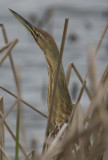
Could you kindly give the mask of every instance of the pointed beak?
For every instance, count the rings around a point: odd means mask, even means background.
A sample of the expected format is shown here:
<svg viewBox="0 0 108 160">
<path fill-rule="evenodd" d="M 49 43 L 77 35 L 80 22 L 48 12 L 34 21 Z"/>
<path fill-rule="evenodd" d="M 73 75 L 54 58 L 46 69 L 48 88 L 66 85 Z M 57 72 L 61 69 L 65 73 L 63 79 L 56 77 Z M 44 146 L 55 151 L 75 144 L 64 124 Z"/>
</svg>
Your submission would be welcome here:
<svg viewBox="0 0 108 160">
<path fill-rule="evenodd" d="M 21 24 L 23 24 L 25 28 L 33 34 L 34 30 L 33 32 L 33 25 L 32 25 L 26 20 L 24 18 L 14 11 L 10 9 L 9 9 L 12 14 L 19 20 Z"/>
</svg>

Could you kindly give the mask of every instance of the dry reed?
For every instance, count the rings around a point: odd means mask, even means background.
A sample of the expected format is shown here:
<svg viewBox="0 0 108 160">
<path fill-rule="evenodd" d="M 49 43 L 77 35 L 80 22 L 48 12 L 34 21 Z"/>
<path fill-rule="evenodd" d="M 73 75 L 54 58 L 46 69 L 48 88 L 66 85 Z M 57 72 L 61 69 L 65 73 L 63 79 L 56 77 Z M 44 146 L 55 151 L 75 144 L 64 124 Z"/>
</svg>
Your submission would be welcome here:
<svg viewBox="0 0 108 160">
<path fill-rule="evenodd" d="M 0 117 L 0 145 L 3 150 L 4 148 L 4 143 L 5 145 L 4 138 L 4 126 L 1 115 Z M 0 96 L 0 112 L 4 114 L 4 107 L 3 98 L 4 97 Z M 1 149 L 0 151 L 0 159 L 2 160 L 3 158 L 3 153 Z"/>
</svg>

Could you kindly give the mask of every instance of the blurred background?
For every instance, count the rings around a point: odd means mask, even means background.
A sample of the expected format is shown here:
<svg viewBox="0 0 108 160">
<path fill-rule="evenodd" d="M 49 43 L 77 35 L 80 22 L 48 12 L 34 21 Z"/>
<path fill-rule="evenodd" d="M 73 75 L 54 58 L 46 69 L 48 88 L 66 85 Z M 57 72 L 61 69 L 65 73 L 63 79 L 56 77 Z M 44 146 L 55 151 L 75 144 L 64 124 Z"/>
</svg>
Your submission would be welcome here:
<svg viewBox="0 0 108 160">
<path fill-rule="evenodd" d="M 96 47 L 100 37 L 108 20 L 108 0 L 46 0 L 45 1 L 41 0 L 0 0 L 0 23 L 3 23 L 6 29 L 9 41 L 9 42 L 18 37 L 19 41 L 12 51 L 12 55 L 16 66 L 20 67 L 21 95 L 23 99 L 47 115 L 47 95 L 48 77 L 46 63 L 43 52 L 40 49 L 35 43 L 35 42 L 31 35 L 25 29 L 15 18 L 9 11 L 8 8 L 12 9 L 21 15 L 30 22 L 35 25 L 45 30 L 51 34 L 54 37 L 59 49 L 60 47 L 65 18 L 69 17 L 69 23 L 67 35 L 64 52 L 63 59 L 63 64 L 65 73 L 69 62 L 73 62 L 84 79 L 88 66 L 88 47 L 92 45 Z M 43 142 L 45 129 L 46 125 L 46 119 L 26 106 L 22 105 L 22 111 L 21 118 L 22 116 L 21 130 L 22 134 L 21 135 L 22 141 L 28 150 L 34 144 L 34 140 L 38 142 L 38 151 L 41 151 L 41 147 Z M 8 57 L 0 68 L 0 85 L 2 85 L 6 88 L 15 93 L 16 93 L 16 89 L 13 76 L 10 65 Z M 108 33 L 107 33 L 102 43 L 102 45 L 97 56 L 98 75 L 100 78 L 105 68 L 108 63 Z M 69 87 L 70 93 L 73 100 L 75 102 L 77 98 L 81 85 L 77 77 L 73 71 L 72 72 Z M 15 144 L 7 130 L 5 133 L 5 145 L 7 153 L 11 155 L 13 154 Z M 4 96 L 4 100 L 5 112 L 7 111 L 14 101 L 14 98 L 13 98 L 2 90 L 0 90 L 0 95 Z M 15 134 L 16 116 L 16 108 L 15 108 L 8 117 L 8 123 L 14 132 Z M 81 100 L 83 107 L 86 107 L 89 103 L 89 99 L 85 93 Z M 0 48 L 4 46 L 3 38 L 1 30 L 0 31 Z"/>
</svg>

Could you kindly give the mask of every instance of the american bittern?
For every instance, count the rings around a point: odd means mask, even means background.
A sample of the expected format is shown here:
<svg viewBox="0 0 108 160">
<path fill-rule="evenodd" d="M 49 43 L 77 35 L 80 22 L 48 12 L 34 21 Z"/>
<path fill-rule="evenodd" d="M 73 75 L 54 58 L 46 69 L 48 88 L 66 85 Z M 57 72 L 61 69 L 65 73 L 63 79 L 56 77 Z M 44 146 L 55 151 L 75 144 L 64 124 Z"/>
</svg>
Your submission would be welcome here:
<svg viewBox="0 0 108 160">
<path fill-rule="evenodd" d="M 34 38 L 36 42 L 43 51 L 44 53 L 47 64 L 49 78 L 48 93 L 47 101 L 48 109 L 49 112 L 49 109 L 51 101 L 52 92 L 54 84 L 54 79 L 56 72 L 59 56 L 59 51 L 57 46 L 54 40 L 51 35 L 50 36 L 47 32 L 32 25 L 22 17 L 14 11 L 10 10 L 15 17 L 19 20 L 32 35 Z M 60 68 L 57 85 L 55 98 L 54 105 L 53 113 L 51 121 L 51 126 L 61 126 L 65 121 L 69 120 L 72 110 L 73 106 L 68 89 L 65 78 L 65 75 L 63 67 L 61 62 Z M 53 128 L 50 128 L 50 132 L 51 130 Z"/>
</svg>

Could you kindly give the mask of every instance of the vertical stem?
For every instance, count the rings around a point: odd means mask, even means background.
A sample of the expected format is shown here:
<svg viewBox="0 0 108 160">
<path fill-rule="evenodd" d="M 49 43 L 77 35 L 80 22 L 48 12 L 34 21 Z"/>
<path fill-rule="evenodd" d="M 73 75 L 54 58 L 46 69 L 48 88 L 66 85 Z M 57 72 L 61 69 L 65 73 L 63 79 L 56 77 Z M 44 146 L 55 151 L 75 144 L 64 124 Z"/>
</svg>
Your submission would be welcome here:
<svg viewBox="0 0 108 160">
<path fill-rule="evenodd" d="M 17 111 L 17 115 L 16 128 L 16 142 L 15 155 L 15 160 L 18 160 L 19 158 L 19 138 L 20 124 L 20 101 L 18 99 Z"/>
<path fill-rule="evenodd" d="M 65 41 L 68 24 L 68 20 L 70 19 L 65 19 L 64 31 L 63 32 L 62 41 L 61 45 L 59 58 L 56 72 L 54 79 L 54 84 L 51 100 L 50 109 L 48 118 L 46 130 L 45 135 L 45 140 L 43 145 L 43 149 L 42 152 L 44 152 L 46 144 L 46 140 L 48 136 L 49 130 L 50 125 L 53 112 L 54 101 L 55 97 L 56 89 L 58 78 L 60 67 L 61 62 L 64 48 Z"/>
<path fill-rule="evenodd" d="M 18 101 L 17 110 L 17 114 L 16 127 L 16 143 L 15 156 L 15 160 L 19 160 L 19 141 L 20 127 L 20 109 L 21 111 L 20 99 L 21 95 L 20 97 L 20 83 L 19 72 L 17 72 L 18 74 L 16 76 L 17 81 L 18 93 Z"/>
<path fill-rule="evenodd" d="M 3 123 L 2 118 L 0 115 L 0 145 L 4 150 L 4 121 Z M 4 97 L 0 96 L 0 111 L 4 116 L 4 109 L 3 98 Z M 3 153 L 0 149 L 0 160 L 3 160 Z"/>
<path fill-rule="evenodd" d="M 16 70 L 12 56 L 11 52 L 9 55 L 9 58 L 11 66 L 13 73 L 13 74 L 15 81 L 17 92 L 18 96 L 18 100 L 17 113 L 16 129 L 16 147 L 15 156 L 15 160 L 18 160 L 19 158 L 19 137 L 20 123 L 20 92 L 19 81 Z M 4 27 L 2 24 L 2 30 L 4 38 L 5 43 L 7 44 L 8 42 L 8 38 Z"/>
</svg>

